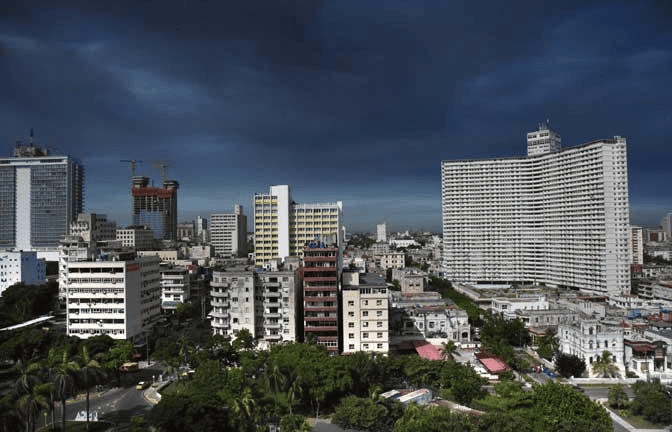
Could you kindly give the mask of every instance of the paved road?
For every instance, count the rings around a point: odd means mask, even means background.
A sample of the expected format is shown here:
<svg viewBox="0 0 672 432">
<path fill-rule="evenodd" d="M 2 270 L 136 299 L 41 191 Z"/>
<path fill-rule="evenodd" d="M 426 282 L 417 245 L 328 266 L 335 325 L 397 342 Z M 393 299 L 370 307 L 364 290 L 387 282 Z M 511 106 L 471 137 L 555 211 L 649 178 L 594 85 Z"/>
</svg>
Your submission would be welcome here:
<svg viewBox="0 0 672 432">
<path fill-rule="evenodd" d="M 148 367 L 132 373 L 126 373 L 121 377 L 122 387 L 113 388 L 100 393 L 93 393 L 90 398 L 90 411 L 98 410 L 98 421 L 106 421 L 116 425 L 130 425 L 131 420 L 134 416 L 146 414 L 152 406 L 145 398 L 142 391 L 135 390 L 135 385 L 139 380 L 147 381 L 151 383 L 154 377 L 158 378 L 166 365 L 155 363 Z M 77 413 L 86 411 L 86 400 L 80 397 L 77 401 L 69 401 L 66 405 L 66 421 L 75 420 Z M 56 408 L 56 421 L 60 423 L 62 416 L 60 402 Z M 38 421 L 38 428 L 44 426 L 45 419 L 42 415 Z M 50 415 L 47 421 L 51 421 Z"/>
</svg>

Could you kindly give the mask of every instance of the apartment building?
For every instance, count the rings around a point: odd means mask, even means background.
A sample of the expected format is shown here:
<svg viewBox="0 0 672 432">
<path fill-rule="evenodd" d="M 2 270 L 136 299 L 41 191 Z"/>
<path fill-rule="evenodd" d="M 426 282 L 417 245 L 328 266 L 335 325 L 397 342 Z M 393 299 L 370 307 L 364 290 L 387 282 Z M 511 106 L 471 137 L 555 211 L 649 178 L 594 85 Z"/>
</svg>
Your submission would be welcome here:
<svg viewBox="0 0 672 432">
<path fill-rule="evenodd" d="M 395 310 L 395 333 L 403 339 L 412 340 L 431 338 L 442 338 L 454 341 L 455 343 L 466 344 L 471 343 L 471 329 L 466 311 L 457 308 L 453 305 L 440 306 L 420 305 L 409 305 L 404 308 Z"/>
<path fill-rule="evenodd" d="M 6 252 L 0 251 L 0 294 L 9 287 L 18 283 L 23 283 L 27 285 L 38 285 L 44 283 L 46 279 L 46 264 L 44 259 L 37 258 L 37 252 L 31 252 L 22 251 L 14 252 Z"/>
<path fill-rule="evenodd" d="M 142 226 L 132 225 L 122 229 L 117 229 L 116 234 L 116 239 L 121 241 L 123 246 L 133 248 L 140 250 L 151 249 L 154 245 L 154 233 L 148 226 Z"/>
<path fill-rule="evenodd" d="M 210 236 L 211 245 L 214 249 L 215 256 L 228 257 L 228 256 L 243 257 L 247 256 L 247 217 L 244 213 L 242 205 L 235 204 L 233 213 L 217 213 L 211 215 Z"/>
<path fill-rule="evenodd" d="M 343 349 L 339 345 L 340 340 L 339 323 L 339 283 L 342 270 L 342 258 L 338 247 L 329 246 L 314 243 L 304 248 L 301 275 L 303 282 L 303 341 L 314 339 L 318 344 L 326 346 L 331 355 L 335 355 Z"/>
<path fill-rule="evenodd" d="M 268 271 L 257 271 L 260 296 L 262 300 L 262 323 L 263 333 L 260 335 L 265 346 L 288 341 L 298 341 L 302 306 L 301 286 L 297 272 L 300 262 L 296 259 L 287 259 L 282 267 Z"/>
<path fill-rule="evenodd" d="M 271 186 L 268 194 L 255 194 L 254 199 L 254 251 L 256 264 L 261 265 L 273 260 L 290 256 L 302 257 L 305 244 L 320 238 L 335 237 L 338 246 L 342 244 L 340 237 L 342 218 L 342 202 L 315 204 L 298 204 L 292 200 L 289 185 Z"/>
<path fill-rule="evenodd" d="M 385 253 L 378 256 L 378 259 L 380 267 L 386 270 L 389 269 L 401 269 L 405 267 L 405 254 L 400 252 L 388 252 L 390 253 Z"/>
<path fill-rule="evenodd" d="M 217 334 L 234 337 L 241 329 L 248 329 L 253 337 L 257 337 L 262 333 L 261 322 L 263 316 L 260 303 L 262 301 L 255 282 L 255 270 L 249 266 L 228 267 L 225 271 L 214 271 L 211 283 L 211 304 L 213 308 L 210 314 L 212 318 L 211 325 L 213 329 L 213 334 Z"/>
<path fill-rule="evenodd" d="M 69 156 L 50 155 L 48 149 L 37 147 L 33 141 L 33 131 L 27 145 L 17 141 L 11 158 L 0 158 L 0 244 L 0 248 L 11 250 L 38 251 L 38 258 L 44 258 L 50 261 L 57 261 L 59 241 L 62 236 L 69 234 L 70 223 L 83 209 L 84 198 L 83 189 L 83 168 L 80 162 Z"/>
<path fill-rule="evenodd" d="M 479 283 L 532 282 L 561 287 L 575 288 L 601 294 L 617 294 L 630 292 L 629 217 L 626 139 L 621 137 L 594 141 L 571 148 L 560 148 L 560 136 L 541 123 L 539 130 L 528 134 L 528 157 L 442 161 L 443 267 L 445 277 L 456 282 Z"/>
<path fill-rule="evenodd" d="M 191 293 L 191 278 L 187 267 L 175 266 L 171 264 L 160 264 L 160 271 L 161 299 L 161 307 L 164 312 L 175 312 L 178 304 L 185 303 L 190 299 Z"/>
<path fill-rule="evenodd" d="M 348 277 L 344 277 L 342 296 L 343 352 L 348 353 L 360 351 L 379 353 L 389 353 L 389 315 L 388 292 L 385 280 L 374 274 L 347 273 Z"/>
<path fill-rule="evenodd" d="M 213 308 L 210 314 L 213 333 L 233 337 L 243 328 L 248 329 L 252 335 L 259 338 L 263 347 L 287 341 L 297 341 L 299 336 L 298 330 L 300 325 L 301 303 L 301 293 L 298 274 L 299 260 L 288 260 L 277 265 L 271 270 L 258 270 L 251 266 L 242 266 L 228 267 L 223 271 L 214 271 L 211 283 L 211 304 Z"/>
<path fill-rule="evenodd" d="M 108 335 L 114 339 L 123 339 L 137 341 L 144 338 L 148 334 L 160 315 L 161 295 L 159 268 L 159 261 L 157 257 L 136 258 L 133 252 L 118 252 L 107 256 L 97 256 L 95 261 L 69 262 L 67 268 L 67 277 L 64 282 L 67 300 L 66 318 L 68 335 L 86 339 L 92 336 Z"/>
</svg>

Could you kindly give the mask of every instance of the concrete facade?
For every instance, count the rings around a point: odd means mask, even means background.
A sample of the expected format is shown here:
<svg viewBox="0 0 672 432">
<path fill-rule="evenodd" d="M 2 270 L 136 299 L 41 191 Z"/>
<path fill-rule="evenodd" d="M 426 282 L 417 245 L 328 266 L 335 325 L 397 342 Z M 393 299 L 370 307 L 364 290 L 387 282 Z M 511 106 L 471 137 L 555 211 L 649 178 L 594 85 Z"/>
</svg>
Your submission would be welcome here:
<svg viewBox="0 0 672 432">
<path fill-rule="evenodd" d="M 389 353 L 389 314 L 388 293 L 386 285 L 383 279 L 372 274 L 362 274 L 354 273 L 349 285 L 344 284 L 342 296 L 343 300 L 342 318 L 343 326 L 343 352 L 350 353 L 360 351 L 379 353 Z"/>
<path fill-rule="evenodd" d="M 214 255 L 225 257 L 229 256 L 240 257 L 247 256 L 247 217 L 244 213 L 243 206 L 236 204 L 232 213 L 217 213 L 211 215 L 210 223 L 210 240 Z"/>
<path fill-rule="evenodd" d="M 37 252 L 6 252 L 0 251 L 0 294 L 9 287 L 18 283 L 23 283 L 27 285 L 38 285 L 44 283 L 46 279 L 46 264 L 44 260 L 37 258 Z"/>
<path fill-rule="evenodd" d="M 140 340 L 151 330 L 160 314 L 161 292 L 158 257 L 135 258 L 132 253 L 118 255 L 103 261 L 90 261 L 70 262 L 67 267 L 68 276 L 65 288 L 67 299 L 67 335 L 85 339 L 98 335 L 108 335 L 114 339 Z"/>
<path fill-rule="evenodd" d="M 579 289 L 609 295 L 629 292 L 630 281 L 628 181 L 626 139 L 621 136 L 557 150 L 551 145 L 543 152 L 530 152 L 529 156 L 478 160 L 442 161 L 443 267 L 446 279 L 458 282 L 476 283 L 483 281 L 491 283 L 528 282 Z M 550 133 L 543 139 L 551 141 L 550 132 L 542 128 L 534 134 Z M 528 146 L 532 146 L 532 137 L 528 137 Z"/>
</svg>

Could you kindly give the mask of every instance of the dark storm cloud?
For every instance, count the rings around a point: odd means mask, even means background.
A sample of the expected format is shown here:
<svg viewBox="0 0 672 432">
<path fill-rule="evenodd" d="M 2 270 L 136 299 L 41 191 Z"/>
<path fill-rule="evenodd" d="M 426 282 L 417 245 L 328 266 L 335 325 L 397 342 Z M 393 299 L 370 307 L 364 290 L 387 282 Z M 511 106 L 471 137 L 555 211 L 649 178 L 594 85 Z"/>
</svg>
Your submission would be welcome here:
<svg viewBox="0 0 672 432">
<path fill-rule="evenodd" d="M 63 1 L 58 6 L 14 2 L 0 14 L 5 30 L 0 31 L 0 94 L 0 125 L 8 140 L 37 125 L 66 151 L 81 156 L 88 164 L 89 208 L 106 210 L 107 197 L 114 195 L 119 207 L 126 207 L 127 170 L 117 160 L 131 158 L 147 160 L 141 169 L 157 178 L 150 161 L 159 158 L 172 161 L 171 173 L 181 181 L 181 207 L 215 211 L 235 202 L 249 204 L 252 192 L 264 191 L 271 184 L 290 183 L 298 201 L 342 199 L 353 216 L 348 223 L 369 225 L 390 215 L 393 221 L 411 217 L 413 200 L 436 230 L 440 214 L 439 160 L 520 155 L 525 151 L 524 134 L 548 116 L 567 146 L 618 134 L 628 136 L 632 201 L 639 204 L 637 193 L 669 200 L 667 189 L 659 185 L 657 195 L 651 193 L 650 183 L 670 181 L 667 167 L 672 160 L 666 145 L 672 129 L 670 102 L 670 8 L 665 3 L 497 2 L 368 1 L 335 2 L 261 0 L 245 2 L 142 1 L 129 2 Z"/>
</svg>

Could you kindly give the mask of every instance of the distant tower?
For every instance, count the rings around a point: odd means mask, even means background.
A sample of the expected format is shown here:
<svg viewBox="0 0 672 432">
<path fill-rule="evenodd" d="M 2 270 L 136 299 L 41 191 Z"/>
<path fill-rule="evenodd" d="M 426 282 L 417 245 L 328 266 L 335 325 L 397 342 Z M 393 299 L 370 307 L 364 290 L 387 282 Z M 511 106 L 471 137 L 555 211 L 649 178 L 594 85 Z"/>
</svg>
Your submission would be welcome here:
<svg viewBox="0 0 672 432">
<path fill-rule="evenodd" d="M 548 118 L 545 123 L 538 123 L 539 130 L 534 132 L 527 133 L 527 142 L 528 156 L 537 155 L 561 151 L 561 139 L 560 135 L 549 129 L 550 121 Z"/>
<path fill-rule="evenodd" d="M 145 225 L 152 229 L 153 233 L 155 239 L 164 240 L 177 240 L 177 190 L 180 184 L 175 180 L 165 180 L 162 188 L 148 187 L 149 181 L 148 177 L 142 176 L 134 176 L 132 180 L 132 186 L 131 190 L 132 200 L 132 219 L 134 225 Z"/>
<path fill-rule="evenodd" d="M 379 242 L 383 243 L 387 242 L 387 236 L 386 223 L 382 223 L 377 225 L 377 242 Z"/>
<path fill-rule="evenodd" d="M 84 171 L 80 162 L 69 156 L 50 155 L 47 149 L 36 146 L 33 142 L 33 130 L 26 146 L 21 140 L 17 141 L 11 157 L 0 159 L 0 248 L 14 249 L 28 251 L 38 248 L 43 252 L 52 250 L 55 254 L 53 258 L 57 259 L 57 250 L 61 236 L 68 234 L 71 221 L 83 211 L 83 179 Z"/>
</svg>

